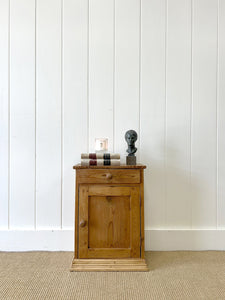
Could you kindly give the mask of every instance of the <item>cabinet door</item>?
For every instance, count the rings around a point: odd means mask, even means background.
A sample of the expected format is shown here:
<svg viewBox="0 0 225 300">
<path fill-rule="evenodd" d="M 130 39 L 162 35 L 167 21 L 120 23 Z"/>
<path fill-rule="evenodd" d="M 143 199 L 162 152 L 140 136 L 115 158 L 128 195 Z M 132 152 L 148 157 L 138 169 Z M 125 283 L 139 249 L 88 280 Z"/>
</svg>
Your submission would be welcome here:
<svg viewBox="0 0 225 300">
<path fill-rule="evenodd" d="M 79 258 L 136 258 L 140 257 L 140 192 L 138 187 L 92 185 L 80 185 L 79 190 Z"/>
</svg>

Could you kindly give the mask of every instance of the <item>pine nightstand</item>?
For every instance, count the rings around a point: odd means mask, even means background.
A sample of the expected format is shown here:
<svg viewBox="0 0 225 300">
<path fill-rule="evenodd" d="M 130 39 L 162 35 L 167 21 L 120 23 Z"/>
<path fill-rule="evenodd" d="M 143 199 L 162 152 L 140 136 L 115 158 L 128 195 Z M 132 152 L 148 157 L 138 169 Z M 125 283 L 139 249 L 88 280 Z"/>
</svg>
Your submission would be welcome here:
<svg viewBox="0 0 225 300">
<path fill-rule="evenodd" d="M 141 165 L 129 166 L 125 165 L 117 166 L 102 166 L 84 167 L 80 165 L 73 166 L 76 171 L 75 223 L 75 248 L 71 271 L 148 271 L 144 256 L 144 170 L 147 166 Z"/>
</svg>

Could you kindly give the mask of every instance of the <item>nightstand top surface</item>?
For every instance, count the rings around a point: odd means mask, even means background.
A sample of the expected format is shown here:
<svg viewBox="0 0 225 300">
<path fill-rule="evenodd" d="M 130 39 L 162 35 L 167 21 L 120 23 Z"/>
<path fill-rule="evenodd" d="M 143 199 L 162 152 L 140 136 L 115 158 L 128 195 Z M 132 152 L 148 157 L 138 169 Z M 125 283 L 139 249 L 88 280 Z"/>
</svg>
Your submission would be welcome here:
<svg viewBox="0 0 225 300">
<path fill-rule="evenodd" d="M 146 166 L 142 164 L 132 165 L 126 165 L 122 164 L 117 166 L 81 166 L 81 164 L 76 164 L 78 165 L 73 166 L 73 169 L 145 169 L 146 167 Z"/>
</svg>

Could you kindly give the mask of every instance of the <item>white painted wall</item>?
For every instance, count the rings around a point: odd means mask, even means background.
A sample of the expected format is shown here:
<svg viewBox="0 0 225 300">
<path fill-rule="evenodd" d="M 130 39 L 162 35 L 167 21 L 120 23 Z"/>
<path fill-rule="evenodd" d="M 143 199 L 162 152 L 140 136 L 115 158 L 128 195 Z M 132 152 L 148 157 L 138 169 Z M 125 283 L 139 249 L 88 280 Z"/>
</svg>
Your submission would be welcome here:
<svg viewBox="0 0 225 300">
<path fill-rule="evenodd" d="M 124 162 L 126 146 L 124 135 L 125 131 L 132 128 L 138 132 L 138 161 L 148 166 L 145 175 L 145 213 L 146 249 L 161 250 L 188 249 L 225 249 L 225 52 L 225 0 L 0 0 L 0 250 L 73 250 L 74 190 L 75 175 L 72 166 L 80 161 L 80 152 L 93 151 L 95 137 L 108 137 L 110 151 L 119 152 Z"/>
</svg>

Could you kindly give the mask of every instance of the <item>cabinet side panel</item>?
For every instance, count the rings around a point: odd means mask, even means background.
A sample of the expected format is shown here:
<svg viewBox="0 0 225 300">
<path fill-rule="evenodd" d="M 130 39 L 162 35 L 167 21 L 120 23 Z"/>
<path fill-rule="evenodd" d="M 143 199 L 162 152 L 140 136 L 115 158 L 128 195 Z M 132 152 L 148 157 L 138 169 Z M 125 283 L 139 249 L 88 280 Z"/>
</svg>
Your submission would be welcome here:
<svg viewBox="0 0 225 300">
<path fill-rule="evenodd" d="M 131 256 L 132 258 L 136 258 L 140 257 L 140 194 L 139 187 L 134 187 L 132 188 L 131 189 L 131 229 L 130 227 L 131 233 Z"/>
<path fill-rule="evenodd" d="M 144 171 L 142 170 L 140 171 L 141 175 L 141 179 L 140 192 L 140 206 L 141 204 L 140 211 L 140 227 L 141 225 L 140 234 L 140 244 L 141 250 L 140 248 L 141 254 L 141 258 L 144 258 L 145 243 L 144 240 Z"/>
</svg>

